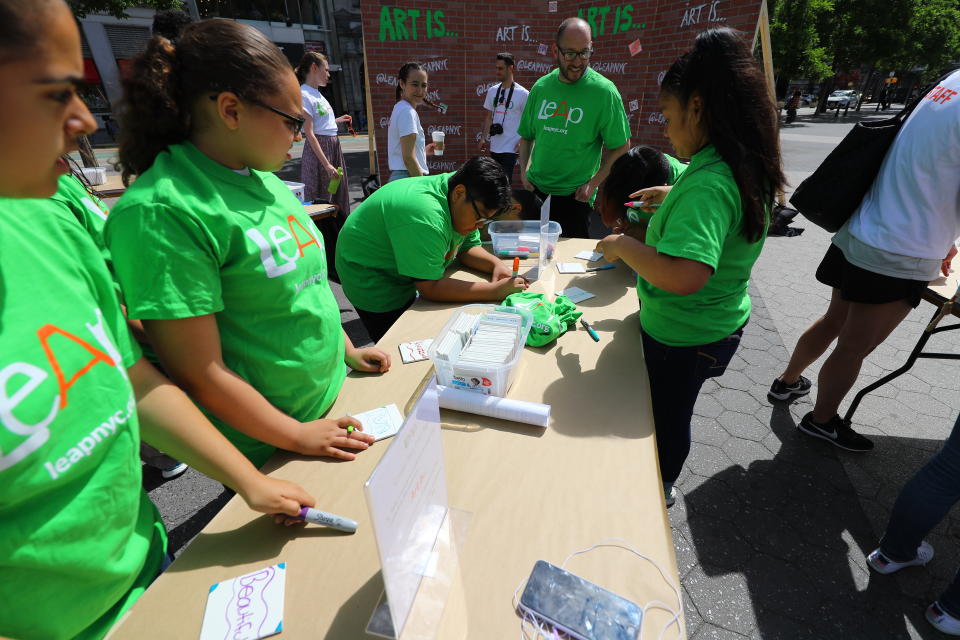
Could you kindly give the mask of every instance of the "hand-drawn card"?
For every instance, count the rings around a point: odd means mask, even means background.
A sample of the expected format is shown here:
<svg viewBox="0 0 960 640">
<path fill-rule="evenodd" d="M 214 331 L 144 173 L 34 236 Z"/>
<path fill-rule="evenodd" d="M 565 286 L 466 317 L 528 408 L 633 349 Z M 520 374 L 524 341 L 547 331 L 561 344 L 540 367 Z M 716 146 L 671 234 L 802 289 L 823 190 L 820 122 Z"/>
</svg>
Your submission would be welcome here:
<svg viewBox="0 0 960 640">
<path fill-rule="evenodd" d="M 548 6 L 548 13 L 556 13 L 558 9 L 558 2 L 555 0 L 551 0 L 547 2 Z"/>
<path fill-rule="evenodd" d="M 603 257 L 603 253 L 587 250 L 585 250 L 578 253 L 573 257 L 584 260 L 590 262 L 596 261 Z"/>
<path fill-rule="evenodd" d="M 628 47 L 631 57 L 637 55 L 642 51 L 642 47 L 639 38 L 629 44 Z"/>
<path fill-rule="evenodd" d="M 639 101 L 636 99 L 634 99 L 629 101 L 628 106 L 629 110 L 632 112 L 638 111 L 639 107 Z"/>
<path fill-rule="evenodd" d="M 575 263 L 557 262 L 557 268 L 561 274 L 576 273 L 585 273 L 586 269 L 585 265 L 581 263 Z"/>
<path fill-rule="evenodd" d="M 357 414 L 350 414 L 355 418 L 360 421 L 363 426 L 363 432 L 373 436 L 376 441 L 393 436 L 398 432 L 403 423 L 403 418 L 396 404 L 390 404 L 390 405 Z"/>
<path fill-rule="evenodd" d="M 577 287 L 570 287 L 562 291 L 557 292 L 557 295 L 562 295 L 570 299 L 575 304 L 594 297 L 596 295 Z"/>
<path fill-rule="evenodd" d="M 542 43 L 538 45 L 538 54 L 541 55 L 547 55 L 548 51 L 548 49 L 547 44 L 543 43 Z"/>
<path fill-rule="evenodd" d="M 222 640 L 226 638 L 242 638 L 246 640 L 256 640 L 281 633 L 283 625 L 285 574 L 285 563 L 280 563 L 239 577 L 212 585 L 209 590 L 201 632 L 200 640 Z"/>
<path fill-rule="evenodd" d="M 428 359 L 428 355 L 427 351 L 433 342 L 433 338 L 408 342 L 400 343 L 399 348 L 402 361 L 404 364 L 421 361 Z"/>
</svg>

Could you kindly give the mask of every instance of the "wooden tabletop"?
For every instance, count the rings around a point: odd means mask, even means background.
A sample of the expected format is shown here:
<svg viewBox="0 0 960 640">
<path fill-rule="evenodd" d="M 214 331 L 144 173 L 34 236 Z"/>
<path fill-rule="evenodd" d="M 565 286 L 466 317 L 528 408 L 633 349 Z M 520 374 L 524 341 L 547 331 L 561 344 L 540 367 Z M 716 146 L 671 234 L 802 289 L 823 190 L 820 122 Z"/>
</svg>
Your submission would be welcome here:
<svg viewBox="0 0 960 640">
<path fill-rule="evenodd" d="M 458 576 L 435 632 L 438 639 L 498 639 L 518 637 L 520 623 L 510 600 L 539 558 L 560 565 L 569 554 L 608 538 L 621 538 L 661 565 L 670 581 L 679 584 L 675 554 L 659 476 L 648 383 L 643 358 L 634 274 L 621 263 L 617 269 L 577 275 L 551 275 L 533 286 L 542 291 L 577 286 L 597 295 L 577 305 L 601 337 L 599 344 L 577 327 L 547 347 L 525 349 L 509 397 L 552 404 L 552 421 L 546 429 L 442 410 L 444 453 L 450 506 L 469 515 L 466 541 L 461 550 Z M 383 589 L 378 553 L 362 489 L 389 442 L 380 442 L 348 464 L 279 453 L 263 469 L 271 475 L 300 483 L 318 499 L 318 507 L 357 520 L 361 525 L 353 536 L 318 527 L 282 529 L 235 497 L 151 587 L 111 637 L 117 639 L 154 637 L 160 628 L 170 638 L 198 638 L 209 585 L 279 562 L 287 562 L 284 629 L 280 638 L 347 640 L 369 637 L 363 632 Z M 402 365 L 397 349 L 399 342 L 434 337 L 458 305 L 419 301 L 387 333 L 379 345 L 393 355 L 392 370 L 383 375 L 350 374 L 329 416 L 343 416 L 395 402 L 404 415 L 433 368 L 429 361 Z M 675 594 L 652 564 L 619 549 L 600 549 L 573 559 L 567 569 L 640 604 L 656 599 L 677 607 Z M 595 240 L 562 240 L 557 253 L 560 260 L 572 261 L 578 251 L 594 248 Z M 651 609 L 641 637 L 655 638 L 671 616 Z M 459 270 L 457 277 L 479 279 L 474 273 Z M 665 638 L 686 637 L 672 628 Z"/>
</svg>

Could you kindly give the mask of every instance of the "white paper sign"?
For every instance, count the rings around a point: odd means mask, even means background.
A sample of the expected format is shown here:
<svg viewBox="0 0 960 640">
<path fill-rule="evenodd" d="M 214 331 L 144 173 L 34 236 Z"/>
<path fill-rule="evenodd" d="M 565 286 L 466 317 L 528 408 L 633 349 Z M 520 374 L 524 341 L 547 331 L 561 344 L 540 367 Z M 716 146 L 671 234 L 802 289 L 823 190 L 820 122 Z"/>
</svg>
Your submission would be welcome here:
<svg viewBox="0 0 960 640">
<path fill-rule="evenodd" d="M 371 517 L 380 557 L 386 593 L 396 637 L 401 637 L 415 599 L 425 568 L 429 566 L 432 551 L 448 508 L 448 503 L 436 380 L 432 379 L 404 422 L 390 446 L 365 484 L 365 495 Z"/>
<path fill-rule="evenodd" d="M 577 287 L 570 287 L 557 293 L 557 295 L 561 295 L 565 296 L 575 303 L 577 303 L 595 297 L 595 295 L 587 291 Z"/>
<path fill-rule="evenodd" d="M 573 257 L 591 262 L 600 260 L 600 258 L 604 257 L 602 253 L 589 250 L 585 250 L 578 253 Z"/>
<path fill-rule="evenodd" d="M 209 591 L 201 632 L 200 640 L 222 640 L 226 638 L 238 640 L 255 640 L 277 634 L 282 631 L 285 578 L 285 562 L 236 578 L 212 585 Z"/>
<path fill-rule="evenodd" d="M 350 414 L 355 418 L 360 421 L 363 426 L 363 432 L 373 436 L 376 441 L 393 436 L 398 432 L 403 423 L 403 418 L 396 404 L 392 404 L 387 406 L 356 414 Z"/>
<path fill-rule="evenodd" d="M 564 274 L 571 273 L 585 273 L 586 269 L 585 265 L 581 263 L 575 263 L 557 262 L 557 268 L 559 272 Z"/>
<path fill-rule="evenodd" d="M 402 361 L 405 364 L 425 360 L 429 358 L 427 352 L 434 339 L 425 339 L 409 342 L 404 342 L 399 345 L 399 349 Z"/>
</svg>

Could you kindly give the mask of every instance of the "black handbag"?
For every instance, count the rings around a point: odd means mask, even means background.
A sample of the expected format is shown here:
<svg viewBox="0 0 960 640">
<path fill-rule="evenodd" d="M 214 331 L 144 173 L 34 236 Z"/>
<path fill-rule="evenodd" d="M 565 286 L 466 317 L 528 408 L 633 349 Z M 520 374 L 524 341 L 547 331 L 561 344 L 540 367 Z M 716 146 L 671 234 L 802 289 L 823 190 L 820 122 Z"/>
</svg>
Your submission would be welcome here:
<svg viewBox="0 0 960 640">
<path fill-rule="evenodd" d="M 927 93 L 941 81 L 923 90 L 908 106 L 892 117 L 884 120 L 858 122 L 812 174 L 801 183 L 790 197 L 790 203 L 813 223 L 831 232 L 838 231 L 858 207 L 877 176 L 885 155 L 906 119 Z"/>
</svg>

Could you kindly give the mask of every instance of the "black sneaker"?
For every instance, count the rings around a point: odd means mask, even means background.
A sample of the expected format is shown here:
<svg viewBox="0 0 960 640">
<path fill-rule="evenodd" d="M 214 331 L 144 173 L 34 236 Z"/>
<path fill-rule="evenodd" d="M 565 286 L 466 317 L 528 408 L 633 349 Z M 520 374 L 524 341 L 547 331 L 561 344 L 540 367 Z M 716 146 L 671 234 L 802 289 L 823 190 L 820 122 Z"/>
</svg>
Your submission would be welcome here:
<svg viewBox="0 0 960 640">
<path fill-rule="evenodd" d="M 809 394 L 812 384 L 810 380 L 801 375 L 795 383 L 789 385 L 778 378 L 774 380 L 768 393 L 768 398 L 772 401 L 784 401 Z"/>
<path fill-rule="evenodd" d="M 837 414 L 825 424 L 816 423 L 813 419 L 813 411 L 805 415 L 797 426 L 798 430 L 808 435 L 825 440 L 838 447 L 853 452 L 865 452 L 873 449 L 874 445 L 871 440 L 853 431 L 848 420 L 841 419 Z"/>
</svg>

